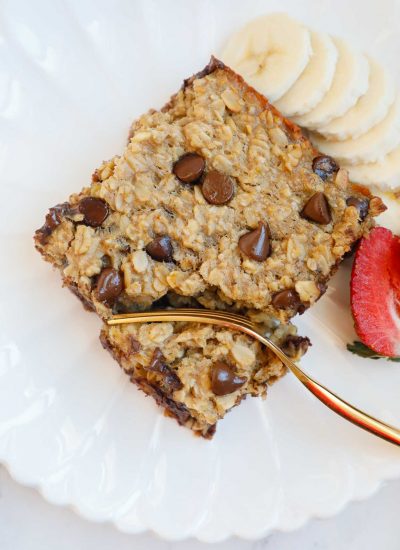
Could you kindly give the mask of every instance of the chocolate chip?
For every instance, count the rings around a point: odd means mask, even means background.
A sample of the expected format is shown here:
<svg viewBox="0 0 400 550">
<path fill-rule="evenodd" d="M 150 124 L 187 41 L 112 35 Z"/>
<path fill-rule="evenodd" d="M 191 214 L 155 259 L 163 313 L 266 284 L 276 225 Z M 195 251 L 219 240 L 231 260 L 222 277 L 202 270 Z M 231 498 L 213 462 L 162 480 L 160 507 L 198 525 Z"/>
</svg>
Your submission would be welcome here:
<svg viewBox="0 0 400 550">
<path fill-rule="evenodd" d="M 312 344 L 308 337 L 304 337 L 295 335 L 289 335 L 286 339 L 282 346 L 283 351 L 290 357 L 295 357 L 304 355 Z"/>
<path fill-rule="evenodd" d="M 331 215 L 330 208 L 328 201 L 325 195 L 321 192 L 317 192 L 311 197 L 305 205 L 301 213 L 302 217 L 315 222 L 322 224 L 326 224 L 330 223 L 331 219 Z"/>
<path fill-rule="evenodd" d="M 132 335 L 131 334 L 129 344 L 130 342 L 130 352 L 134 354 L 138 353 L 140 351 L 141 347 L 141 345 L 139 341 Z"/>
<path fill-rule="evenodd" d="M 202 186 L 202 193 L 207 202 L 216 205 L 223 205 L 230 201 L 234 193 L 234 184 L 232 179 L 228 176 L 215 170 L 212 170 L 205 175 Z"/>
<path fill-rule="evenodd" d="M 221 396 L 229 394 L 237 390 L 244 385 L 248 378 L 245 377 L 241 377 L 237 375 L 233 366 L 217 360 L 211 368 L 211 388 L 214 394 L 218 396 Z"/>
<path fill-rule="evenodd" d="M 168 235 L 162 235 L 158 237 L 146 245 L 146 251 L 154 260 L 158 261 L 162 261 L 171 262 L 173 259 L 173 249 L 171 240 Z"/>
<path fill-rule="evenodd" d="M 356 208 L 358 212 L 360 220 L 363 221 L 366 217 L 368 215 L 369 207 L 369 199 L 367 198 L 349 197 L 346 202 L 347 206 L 352 206 Z"/>
<path fill-rule="evenodd" d="M 59 204 L 49 209 L 49 213 L 45 216 L 45 222 L 43 226 L 34 233 L 38 241 L 43 245 L 46 243 L 48 238 L 56 228 L 60 225 L 62 221 L 62 217 L 68 212 L 70 208 L 70 204 L 66 201 L 65 203 Z"/>
<path fill-rule="evenodd" d="M 300 304 L 300 306 L 298 308 L 297 312 L 299 315 L 303 315 L 308 308 L 310 307 L 310 303 L 309 302 L 305 304 L 305 303 Z"/>
<path fill-rule="evenodd" d="M 265 260 L 271 254 L 270 237 L 269 239 L 270 232 L 268 224 L 265 222 L 260 222 L 257 228 L 241 236 L 238 243 L 240 250 L 247 256 L 252 259 L 260 262 Z"/>
<path fill-rule="evenodd" d="M 160 349 L 161 348 L 155 348 L 149 365 L 146 370 L 149 370 L 157 373 L 161 375 L 163 379 L 164 384 L 167 386 L 169 391 L 173 391 L 181 389 L 183 385 L 181 381 L 175 371 L 170 367 L 166 364 L 166 360 Z"/>
<path fill-rule="evenodd" d="M 111 304 L 116 300 L 123 290 L 124 286 L 122 277 L 120 272 L 116 269 L 109 267 L 105 267 L 101 272 L 98 278 L 95 291 L 96 296 L 99 301 L 104 302 Z"/>
<path fill-rule="evenodd" d="M 61 223 L 62 219 L 62 215 L 65 213 L 63 209 L 58 207 L 54 207 L 49 210 L 49 212 L 46 216 L 45 220 L 45 224 L 50 231 L 52 232 Z"/>
<path fill-rule="evenodd" d="M 274 294 L 272 298 L 272 305 L 278 309 L 296 308 L 301 304 L 300 298 L 297 292 L 293 289 L 288 289 L 280 291 Z"/>
<path fill-rule="evenodd" d="M 312 164 L 312 169 L 319 177 L 325 181 L 328 177 L 335 173 L 339 170 L 339 166 L 331 156 L 321 155 L 314 158 Z"/>
<path fill-rule="evenodd" d="M 84 218 L 84 223 L 92 227 L 100 227 L 107 217 L 109 212 L 108 204 L 102 199 L 94 197 L 84 197 L 84 198 L 80 200 L 79 205 L 79 211 L 83 214 Z"/>
<path fill-rule="evenodd" d="M 203 158 L 199 155 L 195 153 L 188 153 L 180 157 L 180 159 L 173 165 L 173 172 L 177 177 L 181 181 L 185 183 L 194 183 L 199 180 L 203 173 L 205 168 L 205 162 Z"/>
<path fill-rule="evenodd" d="M 158 348 L 155 348 L 149 365 L 147 369 L 152 371 L 159 372 L 159 370 L 162 364 L 165 364 L 165 358 L 160 348 L 156 347 Z"/>
</svg>

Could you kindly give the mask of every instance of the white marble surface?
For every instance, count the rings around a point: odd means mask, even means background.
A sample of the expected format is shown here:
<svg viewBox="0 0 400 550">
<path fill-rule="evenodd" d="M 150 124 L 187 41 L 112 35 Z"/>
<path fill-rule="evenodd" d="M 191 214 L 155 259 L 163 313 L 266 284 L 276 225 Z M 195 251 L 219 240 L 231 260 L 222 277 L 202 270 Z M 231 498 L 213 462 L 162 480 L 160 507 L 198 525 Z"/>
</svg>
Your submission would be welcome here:
<svg viewBox="0 0 400 550">
<path fill-rule="evenodd" d="M 368 550 L 378 548 L 385 550 L 399 550 L 400 524 L 398 520 L 398 497 L 400 490 L 400 480 L 388 483 L 374 496 L 368 500 L 352 504 L 336 517 L 326 520 L 314 520 L 298 531 L 290 533 L 277 533 L 262 541 L 250 542 L 233 539 L 214 545 L 209 545 L 192 540 L 175 543 L 164 542 L 150 533 L 137 536 L 120 534 L 110 525 L 92 524 L 78 517 L 70 510 L 53 506 L 44 501 L 35 490 L 22 487 L 13 481 L 5 470 L 0 465 L 0 550 L 108 550 L 112 549 L 125 550 L 198 550 L 213 548 L 217 550 L 313 550 Z"/>
</svg>

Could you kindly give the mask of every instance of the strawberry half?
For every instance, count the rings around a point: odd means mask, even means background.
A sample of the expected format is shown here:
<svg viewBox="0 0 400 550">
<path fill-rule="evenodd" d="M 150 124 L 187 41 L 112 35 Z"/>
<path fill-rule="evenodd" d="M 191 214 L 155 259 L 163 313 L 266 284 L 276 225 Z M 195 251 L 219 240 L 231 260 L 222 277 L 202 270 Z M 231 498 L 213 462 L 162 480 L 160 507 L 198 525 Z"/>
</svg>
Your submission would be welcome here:
<svg viewBox="0 0 400 550">
<path fill-rule="evenodd" d="M 400 238 L 384 227 L 375 227 L 369 235 L 361 240 L 354 261 L 351 280 L 351 305 L 356 331 L 363 343 L 380 355 L 391 357 L 400 356 Z"/>
</svg>

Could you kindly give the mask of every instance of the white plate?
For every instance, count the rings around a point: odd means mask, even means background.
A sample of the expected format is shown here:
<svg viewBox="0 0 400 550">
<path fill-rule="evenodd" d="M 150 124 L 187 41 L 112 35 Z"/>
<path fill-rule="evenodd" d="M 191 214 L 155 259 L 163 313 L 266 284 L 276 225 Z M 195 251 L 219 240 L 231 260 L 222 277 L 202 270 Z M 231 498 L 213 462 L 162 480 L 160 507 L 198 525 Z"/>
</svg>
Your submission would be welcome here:
<svg viewBox="0 0 400 550">
<path fill-rule="evenodd" d="M 121 530 L 136 533 L 150 528 L 169 540 L 193 536 L 213 542 L 233 534 L 248 538 L 259 538 L 274 529 L 293 530 L 310 518 L 333 515 L 352 499 L 366 498 L 385 479 L 400 475 L 399 450 L 349 425 L 319 404 L 290 374 L 271 389 L 268 401 L 249 399 L 221 422 L 214 441 L 203 441 L 162 416 L 152 401 L 136 390 L 97 341 L 100 323 L 60 286 L 59 278 L 33 249 L 31 237 L 49 207 L 87 183 L 94 167 L 123 148 L 130 120 L 151 106 L 161 106 L 185 77 L 205 65 L 211 52 L 218 52 L 226 35 L 256 14 L 277 9 L 286 10 L 319 29 L 333 31 L 372 51 L 397 73 L 399 2 L 389 1 L 253 1 L 81 1 L 35 1 L 2 2 L 0 48 L 0 150 L 2 215 L 0 221 L 1 272 L 0 305 L 0 458 L 19 482 L 36 486 L 50 502 L 73 506 L 80 514 L 95 521 L 110 520 Z M 393 363 L 362 360 L 348 353 L 344 345 L 354 337 L 348 306 L 348 266 L 341 269 L 325 298 L 299 320 L 300 331 L 315 342 L 302 365 L 345 397 L 390 422 L 400 425 L 400 367 Z"/>
</svg>

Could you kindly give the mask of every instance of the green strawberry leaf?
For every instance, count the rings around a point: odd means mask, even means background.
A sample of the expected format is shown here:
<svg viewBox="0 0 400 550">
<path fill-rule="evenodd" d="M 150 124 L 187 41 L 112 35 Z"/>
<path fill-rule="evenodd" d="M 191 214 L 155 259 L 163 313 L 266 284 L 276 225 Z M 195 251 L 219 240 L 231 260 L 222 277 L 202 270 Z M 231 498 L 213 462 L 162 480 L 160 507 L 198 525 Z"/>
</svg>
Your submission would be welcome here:
<svg viewBox="0 0 400 550">
<path fill-rule="evenodd" d="M 366 345 L 359 341 L 355 341 L 351 344 L 347 344 L 347 350 L 361 357 L 368 358 L 376 360 L 377 359 L 385 359 L 389 361 L 396 362 L 400 362 L 400 357 L 389 357 L 381 355 L 377 353 Z"/>
</svg>

